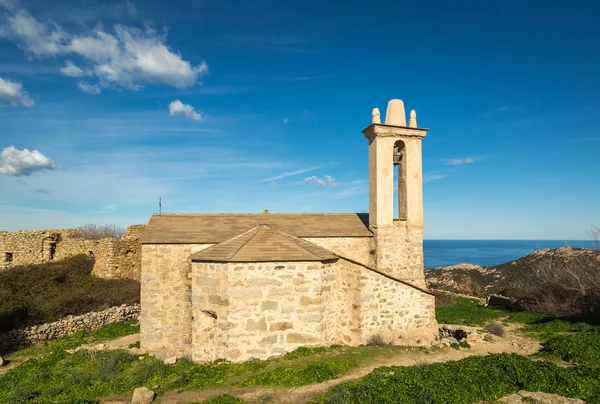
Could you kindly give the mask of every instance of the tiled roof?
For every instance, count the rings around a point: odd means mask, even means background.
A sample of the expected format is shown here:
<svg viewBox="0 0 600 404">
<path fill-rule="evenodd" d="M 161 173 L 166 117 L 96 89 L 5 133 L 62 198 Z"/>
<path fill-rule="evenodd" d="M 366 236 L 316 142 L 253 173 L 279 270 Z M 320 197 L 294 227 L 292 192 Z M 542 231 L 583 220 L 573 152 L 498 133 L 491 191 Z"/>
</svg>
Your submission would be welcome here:
<svg viewBox="0 0 600 404">
<path fill-rule="evenodd" d="M 367 228 L 368 214 L 355 214 L 171 214 L 153 215 L 139 241 L 143 244 L 209 244 L 222 242 L 230 239 L 261 224 L 269 225 L 272 229 L 284 232 L 297 237 L 373 237 L 372 232 Z"/>
<path fill-rule="evenodd" d="M 301 239 L 273 229 L 267 225 L 260 225 L 231 239 L 193 254 L 191 258 L 192 261 L 215 262 L 272 262 L 295 261 L 323 261 L 334 260 L 338 258 L 333 252 Z"/>
</svg>

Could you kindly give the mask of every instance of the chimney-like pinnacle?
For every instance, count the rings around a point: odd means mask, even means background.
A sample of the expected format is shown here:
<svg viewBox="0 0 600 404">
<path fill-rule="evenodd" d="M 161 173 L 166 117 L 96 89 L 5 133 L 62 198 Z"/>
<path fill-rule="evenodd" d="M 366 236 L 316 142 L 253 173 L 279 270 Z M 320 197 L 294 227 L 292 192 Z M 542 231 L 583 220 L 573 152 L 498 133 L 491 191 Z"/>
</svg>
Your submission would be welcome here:
<svg viewBox="0 0 600 404">
<path fill-rule="evenodd" d="M 413 128 L 417 128 L 418 126 L 417 122 L 416 111 L 415 110 L 411 110 L 410 114 L 409 123 L 409 127 Z"/>
<path fill-rule="evenodd" d="M 380 112 L 378 108 L 374 108 L 372 112 L 372 123 L 375 124 L 381 124 Z"/>
<path fill-rule="evenodd" d="M 404 104 L 402 100 L 397 99 L 393 99 L 388 102 L 388 104 L 385 119 L 385 124 L 393 126 L 401 126 L 406 127 L 406 117 L 405 113 Z"/>
</svg>

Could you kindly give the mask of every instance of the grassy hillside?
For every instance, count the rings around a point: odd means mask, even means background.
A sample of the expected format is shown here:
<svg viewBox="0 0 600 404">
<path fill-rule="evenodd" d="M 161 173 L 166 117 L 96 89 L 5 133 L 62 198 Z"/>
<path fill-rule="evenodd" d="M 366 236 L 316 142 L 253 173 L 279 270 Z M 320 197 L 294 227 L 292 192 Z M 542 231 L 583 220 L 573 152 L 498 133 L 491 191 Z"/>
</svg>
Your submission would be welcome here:
<svg viewBox="0 0 600 404">
<path fill-rule="evenodd" d="M 94 261 L 84 255 L 60 261 L 37 265 L 19 266 L 0 272 L 0 332 L 6 332 L 13 329 L 55 321 L 68 315 L 77 315 L 105 309 L 112 306 L 139 302 L 140 290 L 139 282 L 132 280 L 108 280 L 91 276 Z"/>
</svg>

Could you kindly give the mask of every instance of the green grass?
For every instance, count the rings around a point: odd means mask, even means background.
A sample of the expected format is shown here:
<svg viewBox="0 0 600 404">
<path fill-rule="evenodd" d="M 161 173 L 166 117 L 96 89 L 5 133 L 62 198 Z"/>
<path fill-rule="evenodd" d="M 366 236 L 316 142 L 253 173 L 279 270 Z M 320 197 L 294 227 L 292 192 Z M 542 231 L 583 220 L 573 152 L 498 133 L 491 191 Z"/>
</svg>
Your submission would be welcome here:
<svg viewBox="0 0 600 404">
<path fill-rule="evenodd" d="M 167 365 L 153 357 L 132 355 L 123 350 L 91 352 L 82 350 L 70 355 L 62 349 L 50 349 L 51 342 L 41 357 L 29 360 L 0 376 L 0 404 L 26 396 L 34 402 L 70 402 L 96 399 L 102 397 L 130 392 L 138 387 L 147 387 L 160 394 L 167 391 L 200 390 L 206 388 L 259 385 L 282 386 L 298 386 L 321 382 L 342 376 L 352 369 L 375 358 L 394 354 L 411 348 L 390 346 L 382 347 L 343 347 L 337 346 L 326 348 L 305 348 L 296 350 L 292 355 L 293 359 L 275 359 L 267 361 L 256 360 L 237 364 L 220 361 L 210 364 L 195 364 L 185 358 L 174 365 Z M 60 348 L 76 344 L 70 339 L 69 343 L 62 341 Z M 108 335 L 105 329 L 101 335 Z"/>
<path fill-rule="evenodd" d="M 545 342 L 542 350 L 538 356 L 549 358 L 555 358 L 574 363 L 592 366 L 600 366 L 600 332 L 595 330 L 566 335 L 563 335 L 554 337 Z"/>
<path fill-rule="evenodd" d="M 65 337 L 58 338 L 54 340 L 30 347 L 22 349 L 10 355 L 11 357 L 26 356 L 36 356 L 45 355 L 51 353 L 75 348 L 84 344 L 99 343 L 128 335 L 134 334 L 139 332 L 139 324 L 135 319 L 129 321 L 109 324 L 93 331 L 80 331 Z"/>
<path fill-rule="evenodd" d="M 478 300 L 456 297 L 454 306 L 436 307 L 436 318 L 439 324 L 450 324 L 474 326 L 482 326 L 488 322 L 503 317 L 507 317 L 511 313 L 504 310 L 481 306 Z"/>
<path fill-rule="evenodd" d="M 408 367 L 382 367 L 375 370 L 359 382 L 346 383 L 335 388 L 325 395 L 313 401 L 317 403 L 449 403 L 455 404 L 480 402 L 486 400 L 494 400 L 521 390 L 540 391 L 584 399 L 590 403 L 600 403 L 600 367 L 583 366 L 570 368 L 560 367 L 553 363 L 541 361 L 533 361 L 523 356 L 500 354 L 481 357 L 471 357 L 458 361 Z"/>
<path fill-rule="evenodd" d="M 225 393 L 218 396 L 212 397 L 204 401 L 203 403 L 208 404 L 242 404 L 243 402 L 242 400 L 236 397 Z"/>
</svg>

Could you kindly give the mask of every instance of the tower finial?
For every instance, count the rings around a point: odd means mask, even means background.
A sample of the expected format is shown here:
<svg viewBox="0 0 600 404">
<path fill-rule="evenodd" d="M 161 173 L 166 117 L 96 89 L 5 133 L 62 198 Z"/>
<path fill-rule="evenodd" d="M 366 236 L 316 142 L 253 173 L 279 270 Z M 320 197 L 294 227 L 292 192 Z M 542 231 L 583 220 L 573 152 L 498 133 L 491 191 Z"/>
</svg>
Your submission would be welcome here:
<svg viewBox="0 0 600 404">
<path fill-rule="evenodd" d="M 402 100 L 396 99 L 391 99 L 388 103 L 385 120 L 385 125 L 397 126 L 401 126 L 406 127 L 406 117 L 405 113 L 404 104 Z"/>
<path fill-rule="evenodd" d="M 416 111 L 411 109 L 409 123 L 409 127 L 413 128 L 417 128 L 418 127 L 417 122 Z"/>
<path fill-rule="evenodd" d="M 380 112 L 378 108 L 374 108 L 372 112 L 372 123 L 375 124 L 381 124 Z"/>
</svg>

